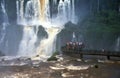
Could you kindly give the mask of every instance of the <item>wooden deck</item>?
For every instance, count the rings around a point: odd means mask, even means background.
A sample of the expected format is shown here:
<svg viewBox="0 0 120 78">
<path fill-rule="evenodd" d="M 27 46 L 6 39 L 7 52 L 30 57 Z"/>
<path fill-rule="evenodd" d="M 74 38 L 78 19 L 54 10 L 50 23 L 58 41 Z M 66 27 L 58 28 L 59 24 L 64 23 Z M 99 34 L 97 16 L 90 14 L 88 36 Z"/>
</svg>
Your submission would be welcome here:
<svg viewBox="0 0 120 78">
<path fill-rule="evenodd" d="M 94 55 L 103 56 L 107 56 L 107 59 L 110 60 L 110 57 L 120 57 L 120 52 L 111 51 L 107 51 L 93 50 L 83 50 L 79 49 L 81 50 L 77 49 L 70 49 L 62 48 L 62 52 L 66 54 L 79 54 L 81 59 L 82 57 L 83 59 L 83 55 Z"/>
</svg>

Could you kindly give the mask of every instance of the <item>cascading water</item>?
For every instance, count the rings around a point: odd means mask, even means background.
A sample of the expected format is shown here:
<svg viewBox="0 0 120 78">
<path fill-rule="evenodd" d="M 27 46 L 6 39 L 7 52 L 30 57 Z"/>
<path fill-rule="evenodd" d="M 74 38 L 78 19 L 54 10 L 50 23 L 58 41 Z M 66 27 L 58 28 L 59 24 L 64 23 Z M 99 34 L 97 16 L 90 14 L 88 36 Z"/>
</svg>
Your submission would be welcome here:
<svg viewBox="0 0 120 78">
<path fill-rule="evenodd" d="M 23 17 L 24 11 L 24 0 L 17 0 L 16 3 L 17 7 L 16 5 L 17 11 L 17 23 L 19 24 L 23 24 L 25 22 L 24 19 L 24 15 Z"/>
<path fill-rule="evenodd" d="M 75 17 L 76 19 L 75 15 L 75 11 L 74 0 L 70 1 L 72 0 L 63 0 L 65 1 L 61 0 L 60 0 L 58 6 L 58 8 L 57 21 L 55 21 L 59 23 L 60 21 L 63 25 L 64 24 L 69 21 L 72 21 L 70 22 L 75 23 Z M 55 17 L 54 19 L 56 20 Z M 63 20 L 63 18 L 64 18 L 64 19 Z M 61 20 L 62 20 L 62 21 L 61 22 Z"/>
<path fill-rule="evenodd" d="M 3 22 L 4 24 L 9 25 L 8 15 L 7 14 L 5 5 L 5 1 L 3 0 L 1 3 L 2 10 L 3 16 Z"/>
<path fill-rule="evenodd" d="M 6 1 L 2 0 L 1 5 L 2 10 L 2 14 L 3 18 L 2 17 L 3 21 L 1 30 L 0 39 L 0 46 L 5 47 L 5 48 L 0 49 L 3 50 L 6 55 L 7 52 L 8 44 L 8 40 L 5 39 L 7 31 L 6 29 L 9 24 L 8 16 L 6 10 L 6 9 L 5 5 L 6 7 L 5 2 Z"/>
<path fill-rule="evenodd" d="M 56 6 L 57 3 L 57 0 L 53 0 L 53 2 Z"/>
<path fill-rule="evenodd" d="M 5 5 L 5 1 L 3 0 L 1 4 L 3 16 L 3 21 L 1 33 L 0 44 L 2 43 L 5 37 L 6 33 L 6 28 L 9 24 L 8 16 L 6 12 Z"/>
<path fill-rule="evenodd" d="M 118 37 L 117 40 L 115 48 L 116 51 L 120 51 L 120 37 Z"/>
<path fill-rule="evenodd" d="M 76 36 L 74 31 L 72 37 L 72 42 L 76 42 L 77 41 Z"/>
<path fill-rule="evenodd" d="M 75 19 L 75 4 L 74 0 L 72 0 L 72 19 L 71 19 L 73 23 L 76 22 Z"/>
<path fill-rule="evenodd" d="M 49 57 L 50 56 L 51 56 L 54 51 L 55 53 L 56 43 L 56 38 L 57 36 L 56 35 L 62 30 L 60 28 L 52 27 L 51 28 L 47 28 L 45 29 L 48 35 L 48 38 L 46 39 L 42 39 L 44 40 L 40 41 L 40 46 L 38 47 L 37 56 L 38 57 L 33 57 L 34 61 L 35 59 L 39 59 L 39 55 L 42 60 L 43 60 Z M 48 56 L 48 57 L 47 57 L 47 56 Z"/>
<path fill-rule="evenodd" d="M 48 57 L 46 56 L 51 56 L 55 49 L 55 43 L 57 35 L 64 27 L 63 25 L 69 21 L 74 22 L 75 18 L 75 13 L 74 0 L 60 0 L 59 2 L 56 0 L 54 0 L 52 1 L 56 8 L 57 6 L 58 8 L 57 13 L 55 14 L 50 11 L 50 6 L 51 8 L 50 1 L 48 0 L 31 0 L 27 1 L 26 5 L 25 6 L 24 4 L 24 0 L 17 0 L 16 5 L 17 3 L 17 20 L 18 24 L 24 25 L 23 26 L 23 37 L 20 44 L 18 54 L 23 56 L 27 54 L 28 55 L 35 55 L 40 56 L 37 58 L 41 59 L 39 58 L 43 56 Z M 44 28 L 47 33 L 48 37 L 47 39 L 44 39 L 40 41 L 40 44 L 37 49 L 36 47 L 35 44 L 36 43 L 38 39 L 37 36 L 37 32 L 39 31 L 38 27 L 35 26 L 38 26 L 40 25 Z M 57 17 L 52 17 L 49 15 L 54 15 L 53 14 Z M 36 27 L 36 28 L 38 31 L 35 31 L 34 28 Z M 24 5 L 24 7 L 22 6 Z M 59 5 L 56 5 L 57 4 Z"/>
<path fill-rule="evenodd" d="M 23 29 L 24 35 L 23 33 L 23 37 L 21 43 L 19 47 L 19 48 L 18 52 L 19 50 L 18 55 L 26 56 L 30 56 L 33 55 L 36 50 L 34 49 L 36 49 L 35 46 L 36 48 L 35 44 L 37 40 L 37 32 L 39 31 L 36 30 L 34 31 L 35 28 L 30 26 L 25 26 Z M 35 31 L 36 31 L 36 32 L 35 33 Z"/>
</svg>

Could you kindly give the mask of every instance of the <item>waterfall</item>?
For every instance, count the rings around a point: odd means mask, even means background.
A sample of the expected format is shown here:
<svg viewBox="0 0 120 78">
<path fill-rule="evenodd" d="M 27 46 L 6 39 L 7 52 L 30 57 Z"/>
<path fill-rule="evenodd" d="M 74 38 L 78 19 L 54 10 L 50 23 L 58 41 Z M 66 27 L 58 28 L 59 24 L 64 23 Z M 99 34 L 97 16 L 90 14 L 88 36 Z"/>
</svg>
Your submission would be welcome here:
<svg viewBox="0 0 120 78">
<path fill-rule="evenodd" d="M 9 23 L 7 12 L 6 13 L 5 1 L 3 0 L 1 4 L 3 16 L 3 24 L 4 24 L 8 25 Z"/>
<path fill-rule="evenodd" d="M 20 24 L 24 24 L 25 23 L 24 16 L 24 0 L 17 0 L 16 2 L 17 14 L 17 23 Z"/>
<path fill-rule="evenodd" d="M 6 38 L 7 31 L 7 27 L 9 24 L 8 15 L 7 15 L 5 2 L 6 1 L 2 0 L 1 4 L 1 8 L 3 19 L 2 17 L 3 20 L 2 27 L 0 31 L 1 32 L 0 35 L 0 46 L 3 47 L 5 47 L 0 50 L 4 50 L 3 51 L 6 55 L 8 51 L 7 52 L 8 46 L 8 40 Z"/>
<path fill-rule="evenodd" d="M 71 18 L 72 23 L 75 23 L 76 22 L 75 11 L 75 2 L 76 1 L 72 0 L 72 12 L 71 10 L 72 14 L 72 20 Z"/>
<path fill-rule="evenodd" d="M 52 22 L 54 24 L 58 24 L 56 25 L 61 24 L 59 25 L 64 24 L 63 25 L 69 21 L 72 21 L 70 22 L 75 23 L 76 19 L 77 19 L 75 15 L 75 1 L 73 0 L 61 0 L 58 2 L 58 6 L 56 6 L 57 2 L 57 0 L 53 0 L 53 4 L 56 4 L 53 6 L 58 7 L 58 11 L 57 14 L 52 13 L 53 16 L 53 14 L 58 16 L 55 16 L 57 17 L 51 18 L 50 14 L 51 16 L 50 12 L 51 14 L 50 9 L 50 4 L 49 0 L 43 0 L 45 1 L 39 0 L 31 0 L 27 1 L 26 5 L 24 5 L 24 0 L 18 0 L 16 1 L 17 9 L 17 23 L 23 25 L 42 25 L 46 23 L 46 22 L 50 24 L 52 19 L 55 22 Z M 24 10 L 25 7 L 25 12 Z"/>
<path fill-rule="evenodd" d="M 38 23 L 38 25 L 40 21 L 39 18 L 40 20 L 40 15 L 41 15 L 40 11 L 39 11 L 41 7 L 40 6 L 39 0 L 35 0 L 37 1 L 28 1 L 26 5 L 25 12 L 25 20 L 28 26 L 29 23 L 29 25 L 33 25 Z M 37 7 L 39 8 L 36 8 Z"/>
<path fill-rule="evenodd" d="M 69 0 L 65 0 L 66 8 L 67 13 L 66 11 L 67 15 L 68 22 L 69 21 L 71 21 L 71 16 L 72 12 L 71 7 L 71 1 Z"/>
<path fill-rule="evenodd" d="M 58 15 L 57 16 L 59 21 L 57 21 L 63 23 L 63 24 L 68 22 L 69 21 L 73 22 L 71 23 L 76 23 L 77 19 L 76 21 L 75 10 L 75 4 L 74 6 L 75 2 L 74 0 L 70 1 L 72 0 L 63 0 L 65 1 L 61 0 L 60 0 L 58 6 Z M 61 20 L 62 20 L 62 21 L 61 22 Z"/>
<path fill-rule="evenodd" d="M 57 3 L 57 0 L 53 0 L 54 5 L 58 4 Z"/>
<path fill-rule="evenodd" d="M 6 34 L 6 28 L 9 24 L 8 16 L 6 10 L 5 5 L 5 1 L 3 0 L 1 4 L 3 16 L 3 22 L 1 32 L 0 36 L 1 34 L 0 40 L 0 44 L 2 44 L 5 38 Z"/>
<path fill-rule="evenodd" d="M 32 56 L 36 50 L 36 48 L 35 44 L 37 40 L 37 34 L 38 30 L 35 30 L 35 27 L 29 26 L 25 26 L 23 29 L 23 37 L 19 47 L 18 54 L 19 55 L 24 56 L 28 55 L 26 56 Z M 36 29 L 38 29 L 37 27 Z"/>
<path fill-rule="evenodd" d="M 47 56 L 51 56 L 52 54 L 55 50 L 56 38 L 58 33 L 64 28 L 64 24 L 70 21 L 71 21 L 72 23 L 75 18 L 75 12 L 71 12 L 74 11 L 75 11 L 74 2 L 75 1 L 69 0 L 60 0 L 58 3 L 57 0 L 53 0 L 52 3 L 53 1 L 54 6 L 58 8 L 56 12 L 57 12 L 56 14 L 51 12 L 50 9 L 50 1 L 48 0 L 30 0 L 25 4 L 24 5 L 24 0 L 18 0 L 16 1 L 17 9 L 17 23 L 22 25 L 23 27 L 23 37 L 20 44 L 18 54 L 21 55 L 32 55 L 36 54 L 40 57 L 39 58 L 43 55 Z M 35 26 L 38 31 L 39 31 L 38 26 L 41 25 L 45 30 L 47 32 L 48 38 L 44 39 L 40 41 L 40 45 L 38 47 L 34 45 L 39 39 L 37 38 L 37 34 L 34 32 L 38 32 L 34 30 Z M 57 17 L 52 17 L 50 16 L 54 14 Z"/>
<path fill-rule="evenodd" d="M 17 22 L 19 25 L 20 18 L 19 14 L 20 16 L 19 12 L 20 14 L 19 9 L 19 1 L 16 1 L 16 6 L 17 14 L 16 12 L 17 16 Z"/>
<path fill-rule="evenodd" d="M 38 47 L 37 55 L 41 56 L 42 54 L 43 58 L 42 56 L 43 59 L 47 57 L 48 55 L 48 57 L 52 55 L 53 51 L 55 51 L 56 43 L 56 38 L 57 36 L 56 35 L 62 30 L 58 28 L 47 28 L 45 29 L 48 35 L 48 38 L 46 39 L 44 39 L 41 41 L 40 42 L 41 45 Z M 36 57 L 34 58 L 32 59 L 34 59 L 38 58 Z"/>
<path fill-rule="evenodd" d="M 58 23 L 60 20 L 65 20 L 60 22 L 64 24 L 67 20 L 66 21 L 67 17 L 66 19 L 66 14 L 65 9 L 66 11 L 65 6 L 65 5 L 63 1 L 64 0 L 60 0 L 58 7 L 58 13 L 57 18 L 58 16 Z M 64 19 L 63 18 L 64 16 Z"/>
<path fill-rule="evenodd" d="M 72 37 L 72 42 L 76 42 L 77 41 L 76 36 L 74 31 Z"/>
<path fill-rule="evenodd" d="M 115 49 L 116 51 L 120 51 L 120 37 L 118 37 L 116 43 Z"/>
</svg>

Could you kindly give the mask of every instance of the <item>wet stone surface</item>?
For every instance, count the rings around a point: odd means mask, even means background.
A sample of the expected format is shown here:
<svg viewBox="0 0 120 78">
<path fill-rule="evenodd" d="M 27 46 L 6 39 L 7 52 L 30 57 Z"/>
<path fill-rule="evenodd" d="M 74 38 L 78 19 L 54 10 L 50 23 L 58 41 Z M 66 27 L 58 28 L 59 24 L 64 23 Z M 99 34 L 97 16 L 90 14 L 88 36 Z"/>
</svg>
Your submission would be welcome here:
<svg viewBox="0 0 120 78">
<path fill-rule="evenodd" d="M 81 60 L 76 58 L 65 56 L 64 56 L 60 58 L 62 58 L 62 60 L 56 61 L 45 62 L 35 61 L 31 61 L 32 64 L 28 64 L 31 62 L 26 60 L 24 61 L 26 62 L 22 62 L 25 60 L 17 60 L 17 63 L 15 59 L 14 61 L 13 59 L 8 61 L 4 60 L 5 61 L 1 60 L 0 63 L 0 78 L 120 78 L 120 62 L 118 61 L 111 61 L 103 60 L 105 61 L 97 60 L 85 60 L 81 61 Z M 3 61 L 4 63 L 4 64 L 2 63 Z M 12 62 L 13 64 L 10 63 Z"/>
</svg>

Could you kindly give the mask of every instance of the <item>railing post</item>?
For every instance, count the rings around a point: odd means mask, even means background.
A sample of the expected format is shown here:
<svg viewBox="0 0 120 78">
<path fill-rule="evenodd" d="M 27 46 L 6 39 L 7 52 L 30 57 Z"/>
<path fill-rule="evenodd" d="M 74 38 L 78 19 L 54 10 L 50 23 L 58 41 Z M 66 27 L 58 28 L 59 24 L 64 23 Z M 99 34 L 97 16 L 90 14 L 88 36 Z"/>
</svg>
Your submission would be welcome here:
<svg viewBox="0 0 120 78">
<path fill-rule="evenodd" d="M 108 60 L 110 60 L 110 56 L 108 54 L 107 59 Z"/>
<path fill-rule="evenodd" d="M 83 55 L 84 54 L 80 53 L 80 59 L 83 59 Z"/>
</svg>

